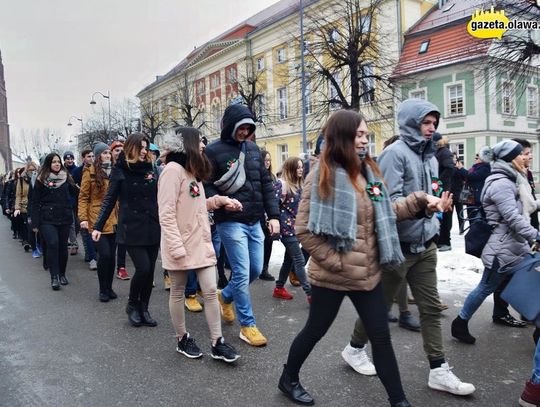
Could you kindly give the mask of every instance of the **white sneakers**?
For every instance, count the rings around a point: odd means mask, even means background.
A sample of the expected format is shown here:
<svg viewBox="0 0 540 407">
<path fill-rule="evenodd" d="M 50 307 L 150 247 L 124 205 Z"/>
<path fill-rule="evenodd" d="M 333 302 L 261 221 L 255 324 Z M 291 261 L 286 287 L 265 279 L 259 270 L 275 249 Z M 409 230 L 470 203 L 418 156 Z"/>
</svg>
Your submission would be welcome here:
<svg viewBox="0 0 540 407">
<path fill-rule="evenodd" d="M 428 386 L 433 389 L 448 392 L 455 395 L 463 396 L 472 394 L 475 390 L 474 384 L 464 383 L 450 370 L 452 369 L 447 363 L 443 363 L 440 368 L 431 369 L 429 375 Z"/>
<path fill-rule="evenodd" d="M 92 270 L 97 270 L 97 261 L 93 259 L 89 262 L 89 269 Z"/>
<path fill-rule="evenodd" d="M 368 355 L 366 351 L 366 345 L 362 348 L 355 348 L 348 344 L 341 353 L 344 360 L 357 372 L 363 375 L 376 375 L 376 370 L 374 366 L 370 360 Z"/>
</svg>

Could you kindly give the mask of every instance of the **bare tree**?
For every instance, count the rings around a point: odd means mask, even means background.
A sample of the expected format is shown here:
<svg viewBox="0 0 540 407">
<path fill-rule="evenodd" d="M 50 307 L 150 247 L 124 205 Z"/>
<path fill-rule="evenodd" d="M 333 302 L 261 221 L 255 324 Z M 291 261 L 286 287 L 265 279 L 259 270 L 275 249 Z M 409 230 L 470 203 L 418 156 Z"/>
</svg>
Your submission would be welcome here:
<svg viewBox="0 0 540 407">
<path fill-rule="evenodd" d="M 113 128 L 113 133 L 120 135 L 125 138 L 135 131 L 139 130 L 140 117 L 140 113 L 137 107 L 137 103 L 133 100 L 129 98 L 125 98 L 120 104 L 115 107 L 112 114 L 114 123 Z"/>
<path fill-rule="evenodd" d="M 264 125 L 263 117 L 262 116 L 267 114 L 263 93 L 262 95 L 261 77 L 265 71 L 264 69 L 258 70 L 255 69 L 253 61 L 251 58 L 246 58 L 241 66 L 237 75 L 231 82 L 231 86 L 236 85 L 237 91 L 242 103 L 248 107 L 252 113 L 255 121 Z"/>
<path fill-rule="evenodd" d="M 204 110 L 197 107 L 195 88 L 196 75 L 185 71 L 177 79 L 175 83 L 175 93 L 173 99 L 173 103 L 172 108 L 177 109 L 178 117 L 174 115 L 171 116 L 171 123 L 173 127 L 178 127 L 182 126 L 195 127 L 201 129 L 208 125 L 204 116 Z"/>
<path fill-rule="evenodd" d="M 305 34 L 304 47 L 307 87 L 310 97 L 311 108 L 320 111 L 337 108 L 351 109 L 359 111 L 366 105 L 377 108 L 377 100 L 392 99 L 390 75 L 396 60 L 395 56 L 389 54 L 385 46 L 390 39 L 390 33 L 386 34 L 375 21 L 383 15 L 384 6 L 389 7 L 389 2 L 382 0 L 371 0 L 367 3 L 360 0 L 337 0 L 328 2 L 322 7 L 314 7 L 305 13 Z M 300 56 L 297 55 L 295 68 L 300 69 Z M 297 34 L 294 40 L 300 42 Z M 299 82 L 299 74 L 294 81 Z"/>
<path fill-rule="evenodd" d="M 150 140 L 153 143 L 156 137 L 162 134 L 168 126 L 169 123 L 164 114 L 158 107 L 157 103 L 151 97 L 150 100 L 142 102 L 139 107 L 140 108 L 142 131 Z"/>
</svg>

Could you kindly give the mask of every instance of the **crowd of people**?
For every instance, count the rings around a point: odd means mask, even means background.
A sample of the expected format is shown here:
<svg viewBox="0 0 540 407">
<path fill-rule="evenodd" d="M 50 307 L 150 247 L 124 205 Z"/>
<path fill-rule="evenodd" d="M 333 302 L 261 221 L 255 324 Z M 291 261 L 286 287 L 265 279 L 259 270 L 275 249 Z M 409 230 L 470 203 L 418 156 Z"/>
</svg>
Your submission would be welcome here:
<svg viewBox="0 0 540 407">
<path fill-rule="evenodd" d="M 176 351 L 192 360 L 204 355 L 186 325 L 185 311 L 204 311 L 210 334 L 210 357 L 232 364 L 241 356 L 222 335 L 221 323 L 240 323 L 239 337 L 252 347 L 266 346 L 267 340 L 257 325 L 249 285 L 258 278 L 275 282 L 272 296 L 287 301 L 294 297 L 285 287 L 287 280 L 303 289 L 310 308 L 305 325 L 292 342 L 277 388 L 296 404 L 312 405 L 315 401 L 299 380 L 301 366 L 332 324 L 346 295 L 359 313 L 350 340 L 342 351 L 342 357 L 358 374 L 379 376 L 392 407 L 410 407 L 403 388 L 389 330 L 389 322 L 398 322 L 404 328 L 421 332 L 429 367 L 428 387 L 460 396 L 471 395 L 475 385 L 461 381 L 451 370 L 442 343 L 441 312 L 448 308 L 441 302 L 437 287 L 437 252 L 451 250 L 452 213 L 456 211 L 461 235 L 467 230 L 467 221 L 482 211 L 494 228 L 482 255 L 485 270 L 478 286 L 470 293 L 452 325 L 451 335 L 466 344 L 475 344 L 467 323 L 488 295 L 494 294 L 493 322 L 510 327 L 525 327 L 529 323 L 513 317 L 499 294 L 512 278 L 511 271 L 540 239 L 534 181 L 530 169 L 531 147 L 525 139 L 505 140 L 480 151 L 471 170 L 465 169 L 460 156 L 451 152 L 446 139 L 436 132 L 441 117 L 438 108 L 429 102 L 412 98 L 401 103 L 398 112 L 399 135 L 389 140 L 377 160 L 369 155 L 368 122 L 357 112 L 342 110 L 332 113 L 323 128 L 313 158 L 288 157 L 278 174 L 273 174 L 270 153 L 258 148 L 255 138 L 256 125 L 248 107 L 232 104 L 224 112 L 220 137 L 211 143 L 196 128 L 182 127 L 161 139 L 159 148 L 140 132 L 108 145 L 101 142 L 81 152 L 81 166 L 76 166 L 73 152 L 47 154 L 39 165 L 31 162 L 2 178 L 2 211 L 9 219 L 13 235 L 34 258 L 42 258 L 54 292 L 69 284 L 67 266 L 69 255 L 77 255 L 82 241 L 85 260 L 98 276 L 97 299 L 103 303 L 119 298 L 113 289 L 113 279 L 131 280 L 126 312 L 131 326 L 158 326 L 149 309 L 157 257 L 161 256 L 166 287 L 170 289 L 169 310 L 176 337 Z M 540 344 L 536 347 L 533 373 L 519 400 L 522 406 L 540 406 Z M 276 280 L 268 268 L 274 239 L 280 239 L 286 251 Z M 419 321 L 408 311 L 409 289 L 419 310 Z M 390 313 L 393 301 L 399 302 L 399 319 Z M 126 252 L 135 268 L 131 276 L 126 269 Z M 373 364 L 367 352 L 368 340 L 372 346 Z M 195 298 L 199 289 L 203 304 Z"/>
</svg>

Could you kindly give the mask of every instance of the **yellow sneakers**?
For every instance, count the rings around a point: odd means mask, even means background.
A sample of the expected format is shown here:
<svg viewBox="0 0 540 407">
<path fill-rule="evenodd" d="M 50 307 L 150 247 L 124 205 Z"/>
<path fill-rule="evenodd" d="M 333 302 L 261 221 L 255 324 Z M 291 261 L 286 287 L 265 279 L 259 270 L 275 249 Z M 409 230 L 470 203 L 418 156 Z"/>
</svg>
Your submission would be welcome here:
<svg viewBox="0 0 540 407">
<path fill-rule="evenodd" d="M 255 347 L 264 346 L 267 344 L 267 340 L 261 333 L 256 326 L 252 326 L 248 327 L 241 327 L 239 337 L 243 340 L 250 345 Z"/>
<path fill-rule="evenodd" d="M 202 311 L 203 308 L 196 298 L 196 295 L 190 295 L 192 296 L 187 296 L 185 299 L 185 306 L 189 311 L 194 312 L 198 312 Z"/>
<path fill-rule="evenodd" d="M 235 315 L 232 304 L 226 304 L 223 299 L 221 294 L 221 290 L 217 290 L 217 295 L 221 310 L 221 314 L 225 322 L 233 322 L 235 319 Z"/>
</svg>

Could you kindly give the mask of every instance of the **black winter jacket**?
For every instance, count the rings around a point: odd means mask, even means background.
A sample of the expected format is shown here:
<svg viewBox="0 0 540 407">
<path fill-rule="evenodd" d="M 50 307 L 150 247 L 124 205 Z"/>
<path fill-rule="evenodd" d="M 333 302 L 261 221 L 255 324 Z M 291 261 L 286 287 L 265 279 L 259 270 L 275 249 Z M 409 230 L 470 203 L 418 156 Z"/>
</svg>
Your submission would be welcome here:
<svg viewBox="0 0 540 407">
<path fill-rule="evenodd" d="M 213 183 L 220 179 L 228 169 L 228 163 L 239 158 L 243 143 L 245 147 L 245 162 L 246 182 L 238 191 L 229 196 L 240 201 L 243 206 L 243 210 L 239 212 L 229 212 L 222 208 L 214 210 L 214 222 L 219 223 L 227 221 L 238 222 L 250 225 L 254 224 L 260 220 L 266 212 L 269 219 L 279 219 L 279 210 L 277 198 L 275 197 L 271 175 L 266 169 L 259 149 L 256 144 L 250 141 L 239 142 L 233 138 L 236 124 L 243 119 L 252 119 L 252 114 L 246 106 L 240 105 L 232 105 L 226 109 L 223 118 L 223 126 L 220 139 L 215 141 L 208 146 L 205 151 L 213 167 L 211 178 L 204 184 L 206 196 L 210 197 L 221 193 Z"/>
<path fill-rule="evenodd" d="M 439 175 L 439 179 L 442 181 L 444 191 L 452 191 L 452 175 L 454 171 L 455 165 L 452 158 L 452 154 L 449 148 L 445 146 L 438 149 L 435 155 L 437 159 L 439 167 L 438 171 Z"/>
<path fill-rule="evenodd" d="M 63 225 L 70 225 L 74 222 L 71 204 L 72 197 L 76 192 L 76 186 L 67 181 L 57 188 L 49 188 L 39 181 L 36 181 L 31 196 L 29 194 L 30 204 L 31 224 L 33 228 L 39 228 L 42 224 Z"/>
<path fill-rule="evenodd" d="M 119 200 L 119 211 L 117 229 L 117 239 L 118 243 L 130 246 L 154 246 L 160 244 L 160 229 L 157 199 L 157 174 L 151 163 L 143 162 L 137 162 L 128 166 L 123 153 L 121 153 L 116 164 L 113 168 L 109 180 L 109 186 L 97 220 L 94 226 L 94 230 L 102 231 L 105 223 Z"/>
</svg>

